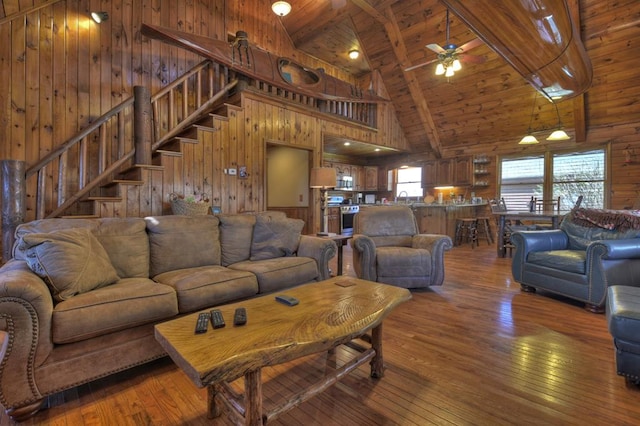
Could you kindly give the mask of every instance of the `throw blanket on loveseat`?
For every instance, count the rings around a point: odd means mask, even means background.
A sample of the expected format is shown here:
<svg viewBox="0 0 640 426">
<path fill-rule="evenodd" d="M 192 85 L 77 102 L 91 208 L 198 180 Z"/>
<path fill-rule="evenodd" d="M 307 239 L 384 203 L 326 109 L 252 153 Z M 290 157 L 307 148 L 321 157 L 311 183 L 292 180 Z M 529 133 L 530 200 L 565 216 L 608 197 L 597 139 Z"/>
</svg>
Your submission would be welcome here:
<svg viewBox="0 0 640 426">
<path fill-rule="evenodd" d="M 578 208 L 573 211 L 572 221 L 579 225 L 587 227 L 596 227 L 623 232 L 631 229 L 640 230 L 640 210 L 614 210 L 594 209 Z"/>
</svg>

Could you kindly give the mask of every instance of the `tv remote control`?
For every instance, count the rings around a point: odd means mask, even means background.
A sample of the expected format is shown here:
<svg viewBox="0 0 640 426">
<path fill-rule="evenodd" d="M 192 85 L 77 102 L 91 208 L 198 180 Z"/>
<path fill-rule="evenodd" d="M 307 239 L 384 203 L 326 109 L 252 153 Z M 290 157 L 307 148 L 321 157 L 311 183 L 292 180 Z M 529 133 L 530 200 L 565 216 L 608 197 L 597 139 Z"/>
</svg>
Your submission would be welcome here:
<svg viewBox="0 0 640 426">
<path fill-rule="evenodd" d="M 275 295 L 275 300 L 281 303 L 285 304 L 289 306 L 294 306 L 298 304 L 299 300 L 294 297 L 286 295 L 277 295 L 276 297 Z"/>
<path fill-rule="evenodd" d="M 234 317 L 234 325 L 237 326 L 245 325 L 247 321 L 246 312 L 245 308 L 241 307 L 235 310 Z"/>
<path fill-rule="evenodd" d="M 214 329 L 222 328 L 226 326 L 224 319 L 220 310 L 216 309 L 212 310 L 211 311 L 211 321 Z"/>
<path fill-rule="evenodd" d="M 206 333 L 208 328 L 208 324 L 210 316 L 208 313 L 200 313 L 197 319 L 196 327 L 195 330 L 195 334 L 199 334 Z"/>
</svg>

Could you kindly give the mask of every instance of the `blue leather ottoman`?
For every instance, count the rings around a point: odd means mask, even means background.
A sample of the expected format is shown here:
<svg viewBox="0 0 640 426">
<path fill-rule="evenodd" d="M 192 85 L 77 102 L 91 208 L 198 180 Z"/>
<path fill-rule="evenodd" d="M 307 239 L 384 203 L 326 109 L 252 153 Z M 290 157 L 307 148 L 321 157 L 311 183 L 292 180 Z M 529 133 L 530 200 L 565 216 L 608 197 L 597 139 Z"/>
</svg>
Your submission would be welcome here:
<svg viewBox="0 0 640 426">
<path fill-rule="evenodd" d="M 617 374 L 625 377 L 627 381 L 637 385 L 640 384 L 640 287 L 622 286 L 615 285 L 608 288 L 606 307 L 606 312 L 608 328 L 614 340 Z"/>
</svg>

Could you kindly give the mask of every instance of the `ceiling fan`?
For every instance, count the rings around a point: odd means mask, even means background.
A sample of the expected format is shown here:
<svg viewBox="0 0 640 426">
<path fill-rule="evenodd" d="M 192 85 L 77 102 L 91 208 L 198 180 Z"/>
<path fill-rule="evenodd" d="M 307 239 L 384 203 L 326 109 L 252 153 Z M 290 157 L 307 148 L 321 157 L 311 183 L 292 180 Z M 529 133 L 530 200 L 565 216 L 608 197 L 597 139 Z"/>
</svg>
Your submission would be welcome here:
<svg viewBox="0 0 640 426">
<path fill-rule="evenodd" d="M 486 58 L 482 56 L 478 56 L 466 54 L 466 52 L 482 44 L 481 40 L 477 38 L 466 43 L 461 46 L 458 46 L 449 42 L 449 32 L 450 28 L 449 15 L 449 9 L 446 10 L 446 43 L 444 48 L 437 44 L 429 44 L 425 46 L 437 54 L 437 58 L 423 63 L 406 68 L 405 71 L 410 71 L 433 63 L 438 62 L 436 69 L 436 75 L 445 75 L 447 78 L 453 76 L 455 72 L 461 69 L 461 62 L 475 63 L 477 64 L 485 62 Z"/>
</svg>

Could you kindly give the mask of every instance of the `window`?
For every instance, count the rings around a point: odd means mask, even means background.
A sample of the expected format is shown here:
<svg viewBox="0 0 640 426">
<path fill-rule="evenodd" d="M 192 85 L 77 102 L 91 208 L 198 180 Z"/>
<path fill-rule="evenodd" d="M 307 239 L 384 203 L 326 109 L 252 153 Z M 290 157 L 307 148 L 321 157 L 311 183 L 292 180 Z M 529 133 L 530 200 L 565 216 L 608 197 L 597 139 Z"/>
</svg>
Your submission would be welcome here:
<svg viewBox="0 0 640 426">
<path fill-rule="evenodd" d="M 401 168 L 397 170 L 397 180 L 396 197 L 401 196 L 414 197 L 422 197 L 423 193 L 421 180 L 422 178 L 422 167 L 409 167 L 407 168 Z"/>
<path fill-rule="evenodd" d="M 590 151 L 566 153 L 548 153 L 544 155 L 516 158 L 505 158 L 501 160 L 500 197 L 504 198 L 509 210 L 528 210 L 531 197 L 548 199 L 560 197 L 561 211 L 568 211 L 574 206 L 579 196 L 583 196 L 582 205 L 591 208 L 603 208 L 605 197 L 605 149 L 599 149 Z"/>
</svg>

